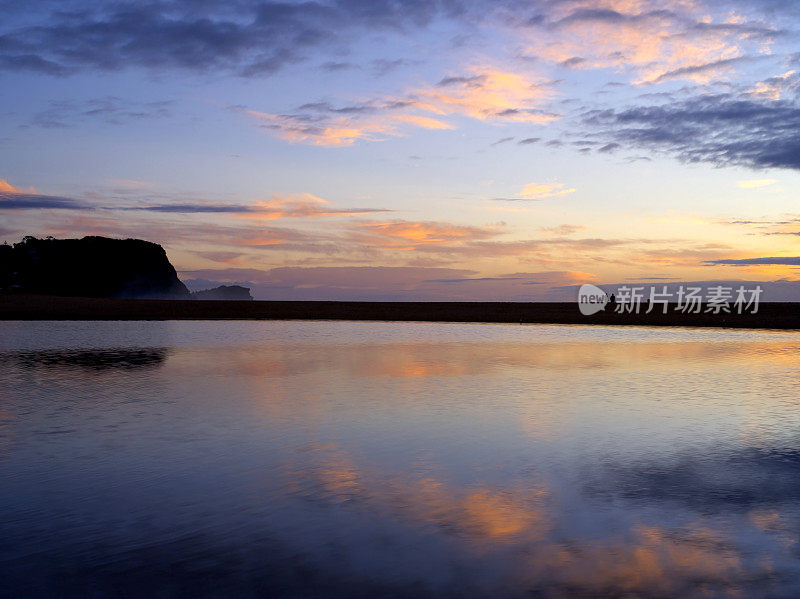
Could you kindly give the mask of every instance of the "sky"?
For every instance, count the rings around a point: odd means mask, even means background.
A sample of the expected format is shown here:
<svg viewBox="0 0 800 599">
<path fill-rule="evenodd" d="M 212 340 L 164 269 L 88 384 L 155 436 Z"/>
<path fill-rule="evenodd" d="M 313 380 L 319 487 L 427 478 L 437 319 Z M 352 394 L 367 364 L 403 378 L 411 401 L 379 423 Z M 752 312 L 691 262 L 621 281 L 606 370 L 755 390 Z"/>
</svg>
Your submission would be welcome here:
<svg viewBox="0 0 800 599">
<path fill-rule="evenodd" d="M 17 242 L 25 235 L 135 237 L 162 243 L 180 276 L 192 289 L 245 282 L 258 299 L 485 300 L 531 301 L 571 297 L 575 285 L 732 281 L 765 282 L 765 299 L 800 299 L 800 5 L 791 0 L 501 0 L 497 1 L 343 0 L 293 2 L 210 0 L 116 2 L 0 0 L 0 241 Z"/>
</svg>

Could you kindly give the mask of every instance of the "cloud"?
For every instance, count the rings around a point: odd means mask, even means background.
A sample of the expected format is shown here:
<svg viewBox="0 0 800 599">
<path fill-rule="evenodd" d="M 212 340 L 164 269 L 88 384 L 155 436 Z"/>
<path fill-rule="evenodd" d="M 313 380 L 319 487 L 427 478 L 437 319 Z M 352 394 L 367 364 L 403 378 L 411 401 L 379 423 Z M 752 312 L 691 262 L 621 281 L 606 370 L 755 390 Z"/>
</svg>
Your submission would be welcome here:
<svg viewBox="0 0 800 599">
<path fill-rule="evenodd" d="M 274 114 L 238 107 L 232 109 L 255 119 L 264 130 L 278 137 L 293 142 L 306 142 L 320 146 L 348 146 L 359 140 L 374 141 L 385 139 L 395 133 L 395 128 L 390 122 L 363 122 L 352 117 L 311 117 L 306 114 Z"/>
<path fill-rule="evenodd" d="M 202 201 L 189 203 L 183 202 L 134 206 L 122 206 L 105 203 L 89 203 L 69 197 L 44 195 L 17 189 L 5 180 L 0 179 L 0 210 L 51 209 L 126 211 L 133 212 L 148 212 L 164 214 L 225 214 L 257 220 L 271 220 L 287 218 L 305 219 L 378 214 L 392 211 L 388 209 L 363 207 L 355 208 L 336 208 L 328 201 L 308 193 L 289 195 L 276 195 L 268 200 L 255 200 L 248 204 L 220 204 Z M 147 183 L 129 182 L 127 187 L 135 189 L 147 188 Z"/>
<path fill-rule="evenodd" d="M 554 182 L 556 183 L 530 183 L 524 186 L 519 194 L 525 199 L 542 199 L 567 195 L 575 192 L 576 188 L 568 188 L 562 183 Z"/>
<path fill-rule="evenodd" d="M 741 62 L 768 53 L 774 41 L 788 35 L 767 22 L 784 23 L 794 12 L 790 2 L 757 3 L 672 0 L 666 3 L 653 0 L 533 0 L 522 3 L 511 0 L 490 3 L 461 0 L 434 2 L 407 0 L 282 2 L 277 0 L 204 0 L 191 3 L 191 9 L 177 0 L 143 2 L 84 3 L 71 7 L 52 0 L 40 0 L 35 9 L 11 11 L 4 6 L 4 20 L 0 30 L 0 69 L 64 77 L 79 72 L 136 69 L 265 77 L 313 58 L 328 73 L 363 67 L 331 57 L 347 56 L 352 43 L 373 34 L 414 39 L 439 24 L 463 41 L 474 29 L 498 32 L 513 47 L 524 44 L 527 57 L 574 69 L 612 69 L 631 73 L 638 84 L 680 78 L 702 83 L 731 70 Z M 387 57 L 372 60 L 368 67 L 375 78 L 421 62 L 413 57 Z M 440 80 L 439 90 L 456 89 L 476 83 L 481 74 L 455 73 Z M 545 122 L 546 113 L 513 113 L 532 122 Z"/>
<path fill-rule="evenodd" d="M 433 87 L 415 90 L 409 94 L 410 98 L 419 98 L 415 103 L 418 107 L 443 114 L 459 113 L 480 120 L 493 120 L 545 124 L 557 120 L 558 114 L 540 108 L 541 103 L 552 98 L 554 94 L 550 82 L 542 79 L 535 78 L 526 73 L 497 69 L 487 66 L 474 66 L 469 69 L 469 74 L 446 77 Z"/>
<path fill-rule="evenodd" d="M 702 64 L 687 65 L 670 71 L 665 72 L 652 80 L 652 83 L 660 83 L 676 79 L 689 79 L 703 83 L 714 77 L 731 70 L 734 66 L 766 58 L 765 56 L 758 57 L 742 56 L 738 56 L 733 58 L 726 58 Z"/>
<path fill-rule="evenodd" d="M 81 102 L 65 101 L 51 101 L 48 109 L 35 114 L 32 120 L 33 125 L 49 128 L 58 128 L 67 127 L 91 119 L 97 119 L 108 124 L 119 125 L 131 120 L 138 120 L 168 117 L 172 115 L 173 101 L 136 102 L 113 96 L 92 99 Z"/>
<path fill-rule="evenodd" d="M 403 59 L 374 59 L 372 63 L 373 72 L 376 77 L 382 77 L 402 68 L 420 65 L 423 62 L 419 60 Z"/>
<path fill-rule="evenodd" d="M 637 106 L 619 110 L 593 110 L 584 114 L 583 123 L 596 131 L 598 137 L 626 148 L 643 148 L 671 154 L 686 162 L 707 162 L 719 166 L 744 166 L 754 168 L 800 168 L 800 138 L 796 135 L 800 127 L 800 104 L 784 100 L 776 101 L 725 94 L 708 94 L 660 105 Z"/>
<path fill-rule="evenodd" d="M 60 77 L 74 73 L 75 69 L 44 58 L 35 54 L 20 54 L 10 54 L 0 55 L 0 70 L 15 72 L 31 72 Z"/>
<path fill-rule="evenodd" d="M 128 207 L 113 208 L 113 209 L 165 213 L 170 213 L 181 214 L 185 213 L 202 214 L 224 214 L 222 213 L 234 214 L 251 213 L 254 207 L 250 206 L 231 204 L 215 204 L 197 203 L 195 204 L 170 204 Z"/>
<path fill-rule="evenodd" d="M 4 179 L 0 179 L 0 211 L 7 210 L 63 209 L 70 210 L 78 210 L 91 209 L 91 207 L 75 199 L 66 197 L 37 194 L 33 190 L 27 191 L 16 188 L 10 184 Z"/>
<path fill-rule="evenodd" d="M 800 257 L 764 257 L 737 259 L 726 259 L 710 260 L 705 262 L 706 265 L 736 265 L 740 266 L 757 265 L 781 265 L 800 266 Z"/>
<path fill-rule="evenodd" d="M 0 34 L 0 68 L 61 76 L 87 69 L 114 71 L 135 67 L 154 70 L 177 69 L 198 72 L 228 72 L 247 77 L 267 75 L 305 59 L 308 51 L 345 43 L 362 31 L 399 31 L 424 27 L 438 16 L 453 16 L 457 11 L 444 4 L 386 1 L 363 3 L 339 0 L 323 3 L 313 1 L 294 3 L 246 0 L 233 3 L 212 0 L 193 2 L 190 11 L 178 1 L 161 0 L 147 3 L 118 2 L 80 5 L 80 10 L 67 10 L 58 2 L 44 2 L 26 19 L 6 18 Z"/>
<path fill-rule="evenodd" d="M 221 214 L 239 215 L 257 220 L 271 220 L 283 218 L 314 218 L 361 215 L 390 212 L 392 210 L 379 208 L 335 208 L 327 201 L 308 193 L 291 195 L 277 195 L 269 200 L 256 200 L 247 205 L 237 204 L 180 203 L 119 208 L 125 210 L 168 213 Z"/>
<path fill-rule="evenodd" d="M 388 209 L 378 208 L 334 208 L 330 202 L 308 193 L 292 195 L 278 195 L 269 200 L 263 201 L 256 201 L 248 215 L 256 219 L 264 219 L 268 220 L 280 218 L 314 218 L 361 215 L 392 212 Z"/>
<path fill-rule="evenodd" d="M 775 101 L 780 100 L 785 94 L 797 94 L 798 89 L 800 89 L 800 77 L 795 70 L 791 70 L 781 75 L 765 79 L 756 83 L 751 89 L 747 90 L 747 94 L 752 96 Z"/>
<path fill-rule="evenodd" d="M 228 264 L 236 264 L 239 258 L 245 255 L 241 252 L 227 251 L 197 251 L 195 254 L 210 261 Z"/>
<path fill-rule="evenodd" d="M 554 3 L 540 13 L 540 18 L 533 21 L 517 17 L 514 22 L 528 39 L 526 55 L 550 61 L 563 67 L 585 69 L 611 69 L 631 73 L 635 84 L 659 83 L 673 79 L 685 79 L 704 84 L 750 59 L 748 52 L 766 52 L 773 40 L 784 33 L 762 22 L 749 21 L 730 10 L 715 15 L 712 6 L 704 2 L 656 2 L 647 0 L 587 1 Z"/>
<path fill-rule="evenodd" d="M 412 115 L 398 115 L 393 118 L 406 123 L 409 123 L 421 128 L 428 129 L 454 129 L 454 126 L 440 120 L 428 117 Z"/>
<path fill-rule="evenodd" d="M 14 187 L 8 183 L 8 181 L 4 179 L 0 179 L 0 192 L 6 192 L 13 193 L 19 191 Z"/>
<path fill-rule="evenodd" d="M 353 240 L 376 247 L 404 251 L 441 246 L 456 246 L 465 242 L 486 239 L 499 235 L 501 231 L 495 227 L 464 226 L 443 222 L 403 221 L 397 220 L 385 222 L 362 222 L 354 225 L 354 231 Z"/>
<path fill-rule="evenodd" d="M 778 182 L 777 179 L 753 179 L 749 180 L 741 180 L 736 182 L 737 186 L 743 189 L 754 189 L 761 188 L 773 185 Z"/>
<path fill-rule="evenodd" d="M 327 61 L 320 65 L 320 69 L 327 72 L 337 72 L 355 69 L 359 67 L 354 64 L 349 62 L 337 61 Z"/>
<path fill-rule="evenodd" d="M 492 198 L 493 201 L 531 201 L 564 196 L 571 194 L 578 190 L 574 188 L 568 188 L 561 182 L 539 183 L 534 182 L 525 185 L 519 193 L 514 197 L 504 197 Z"/>
<path fill-rule="evenodd" d="M 551 82 L 535 78 L 526 73 L 518 73 L 483 67 L 471 67 L 471 75 L 446 77 L 436 85 L 412 89 L 397 96 L 379 97 L 338 107 L 328 102 L 312 102 L 301 105 L 293 112 L 279 114 L 256 110 L 243 106 L 230 106 L 230 110 L 254 119 L 266 132 L 285 140 L 321 146 L 349 146 L 358 141 L 380 141 L 406 134 L 404 126 L 440 130 L 455 129 L 454 125 L 436 117 L 461 116 L 486 121 L 546 124 L 558 119 L 559 115 L 542 107 L 554 95 Z"/>
<path fill-rule="evenodd" d="M 575 225 L 563 224 L 558 226 L 552 227 L 543 227 L 541 230 L 545 232 L 552 233 L 558 235 L 570 235 L 579 231 L 587 229 L 587 227 L 582 225 Z"/>
</svg>

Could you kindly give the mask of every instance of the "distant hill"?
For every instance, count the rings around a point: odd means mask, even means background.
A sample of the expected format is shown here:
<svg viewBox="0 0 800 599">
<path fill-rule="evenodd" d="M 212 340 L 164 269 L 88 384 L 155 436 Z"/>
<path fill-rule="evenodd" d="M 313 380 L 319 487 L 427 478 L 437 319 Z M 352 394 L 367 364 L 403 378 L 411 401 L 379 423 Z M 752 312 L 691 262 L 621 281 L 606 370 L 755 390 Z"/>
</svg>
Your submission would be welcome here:
<svg viewBox="0 0 800 599">
<path fill-rule="evenodd" d="M 0 288 L 1 292 L 81 297 L 116 298 L 184 299 L 190 298 L 189 291 L 179 279 L 163 248 L 159 244 L 137 239 L 114 239 L 96 236 L 88 236 L 81 239 L 64 239 L 25 237 L 19 244 L 0 246 Z"/>
<path fill-rule="evenodd" d="M 199 300 L 253 300 L 252 296 L 249 288 L 237 285 L 227 286 L 223 285 L 211 289 L 196 291 L 191 293 L 191 298 Z"/>
</svg>

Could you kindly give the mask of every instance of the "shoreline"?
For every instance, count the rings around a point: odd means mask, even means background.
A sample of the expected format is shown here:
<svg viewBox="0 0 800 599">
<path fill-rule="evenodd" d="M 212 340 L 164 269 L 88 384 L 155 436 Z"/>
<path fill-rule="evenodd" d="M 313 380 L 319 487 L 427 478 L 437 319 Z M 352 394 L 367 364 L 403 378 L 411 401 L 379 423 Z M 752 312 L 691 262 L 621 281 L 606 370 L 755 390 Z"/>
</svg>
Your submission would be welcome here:
<svg viewBox="0 0 800 599">
<path fill-rule="evenodd" d="M 1 295 L 0 300 L 0 320 L 241 320 L 326 320 L 545 324 L 748 328 L 771 329 L 800 329 L 800 303 L 761 303 L 757 314 L 685 314 L 671 309 L 664 315 L 659 307 L 650 314 L 618 314 L 610 310 L 585 317 L 580 313 L 576 302 L 554 303 L 480 302 L 382 302 L 360 301 L 244 301 L 222 300 L 142 300 L 19 295 Z"/>
</svg>

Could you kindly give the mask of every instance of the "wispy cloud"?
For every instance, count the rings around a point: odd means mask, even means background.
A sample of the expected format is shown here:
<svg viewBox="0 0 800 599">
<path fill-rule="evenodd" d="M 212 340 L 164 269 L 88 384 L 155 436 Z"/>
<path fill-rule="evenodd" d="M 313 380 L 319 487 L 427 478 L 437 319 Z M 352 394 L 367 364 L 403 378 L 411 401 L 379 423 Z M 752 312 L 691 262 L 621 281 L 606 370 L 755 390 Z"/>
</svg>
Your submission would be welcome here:
<svg viewBox="0 0 800 599">
<path fill-rule="evenodd" d="M 737 186 L 743 189 L 755 189 L 767 187 L 773 185 L 779 181 L 776 179 L 752 179 L 748 180 L 741 180 L 736 182 Z"/>
<path fill-rule="evenodd" d="M 711 6 L 703 2 L 628 0 L 604 1 L 590 0 L 555 4 L 540 13 L 540 18 L 532 22 L 516 18 L 517 26 L 528 35 L 528 54 L 571 68 L 588 69 L 614 69 L 633 73 L 634 84 L 658 83 L 674 79 L 684 79 L 699 83 L 706 83 L 749 60 L 748 52 L 763 52 L 781 32 L 761 22 L 752 22 L 732 11 L 715 17 Z"/>
<path fill-rule="evenodd" d="M 259 126 L 270 134 L 292 142 L 305 142 L 320 146 L 348 146 L 357 141 L 375 141 L 385 139 L 396 132 L 396 128 L 391 121 L 382 122 L 374 120 L 364 121 L 353 117 L 343 116 L 330 117 L 312 116 L 305 114 L 273 114 L 234 106 L 233 110 L 255 119 Z"/>
<path fill-rule="evenodd" d="M 497 227 L 466 226 L 443 222 L 431 222 L 395 220 L 384 222 L 362 222 L 354 225 L 352 239 L 360 243 L 382 248 L 405 251 L 440 246 L 456 247 L 466 242 L 494 237 L 503 232 Z"/>
<path fill-rule="evenodd" d="M 308 193 L 289 195 L 277 195 L 268 200 L 255 200 L 248 204 L 216 204 L 208 202 L 184 203 L 173 203 L 127 207 L 107 207 L 110 209 L 179 214 L 230 214 L 256 220 L 271 220 L 287 218 L 318 218 L 362 215 L 391 212 L 391 210 L 382 208 L 336 208 L 328 201 Z"/>
<path fill-rule="evenodd" d="M 559 235 L 571 235 L 577 232 L 587 229 L 587 227 L 582 225 L 575 225 L 563 224 L 558 226 L 552 227 L 543 227 L 541 230 L 545 232 L 554 234 Z"/>
<path fill-rule="evenodd" d="M 776 101 L 788 94 L 795 94 L 800 88 L 800 75 L 794 70 L 790 70 L 783 74 L 765 79 L 757 82 L 752 88 L 746 91 L 747 95 Z"/>
<path fill-rule="evenodd" d="M 543 183 L 533 182 L 525 185 L 514 197 L 502 197 L 492 198 L 493 201 L 506 201 L 510 202 L 519 201 L 533 201 L 569 195 L 577 191 L 576 188 L 567 187 L 565 184 L 558 182 L 549 182 Z"/>
<path fill-rule="evenodd" d="M 597 136 L 626 148 L 642 148 L 668 153 L 688 162 L 706 162 L 721 166 L 746 166 L 754 168 L 779 168 L 800 169 L 800 140 L 796 133 L 800 127 L 800 104 L 785 100 L 775 101 L 731 94 L 701 94 L 686 100 L 657 105 L 644 105 L 620 109 L 594 110 L 583 114 L 584 125 L 597 132 Z"/>
<path fill-rule="evenodd" d="M 58 196 L 38 194 L 32 189 L 28 191 L 14 187 L 4 179 L 0 179 L 0 210 L 36 210 L 47 209 L 70 210 L 80 210 L 91 209 L 91 206 L 73 198 Z"/>
<path fill-rule="evenodd" d="M 32 121 L 33 125 L 49 128 L 62 128 L 69 127 L 88 120 L 98 120 L 111 125 L 120 125 L 126 122 L 139 120 L 170 117 L 173 113 L 174 101 L 168 100 L 149 102 L 136 102 L 112 96 L 108 96 L 79 102 L 69 101 L 51 101 L 48 109 L 35 114 Z"/>
<path fill-rule="evenodd" d="M 480 120 L 495 120 L 528 123 L 546 124 L 558 119 L 558 115 L 541 107 L 544 102 L 554 96 L 552 83 L 547 80 L 533 77 L 528 73 L 498 69 L 488 66 L 474 66 L 469 69 L 467 75 L 455 75 L 444 78 L 434 87 L 415 90 L 410 93 L 410 97 L 421 99 L 414 104 L 421 108 L 444 114 L 459 113 Z"/>
<path fill-rule="evenodd" d="M 763 257 L 736 259 L 721 259 L 706 261 L 706 265 L 726 265 L 739 266 L 762 265 L 779 265 L 800 266 L 800 256 L 795 256 L 791 257 Z"/>
<path fill-rule="evenodd" d="M 359 141 L 379 141 L 405 134 L 409 127 L 436 130 L 456 129 L 456 124 L 443 120 L 447 117 L 461 116 L 479 120 L 512 123 L 546 124 L 558 119 L 559 115 L 543 107 L 554 95 L 551 82 L 533 77 L 529 74 L 500 70 L 487 67 L 471 67 L 466 75 L 451 76 L 443 79 L 436 85 L 412 89 L 401 95 L 390 97 L 380 97 L 336 107 L 328 102 L 312 102 L 303 105 L 293 112 L 279 114 L 260 111 L 241 106 L 231 106 L 231 110 L 255 119 L 259 126 L 272 135 L 291 141 L 323 146 L 348 146 Z"/>
</svg>

